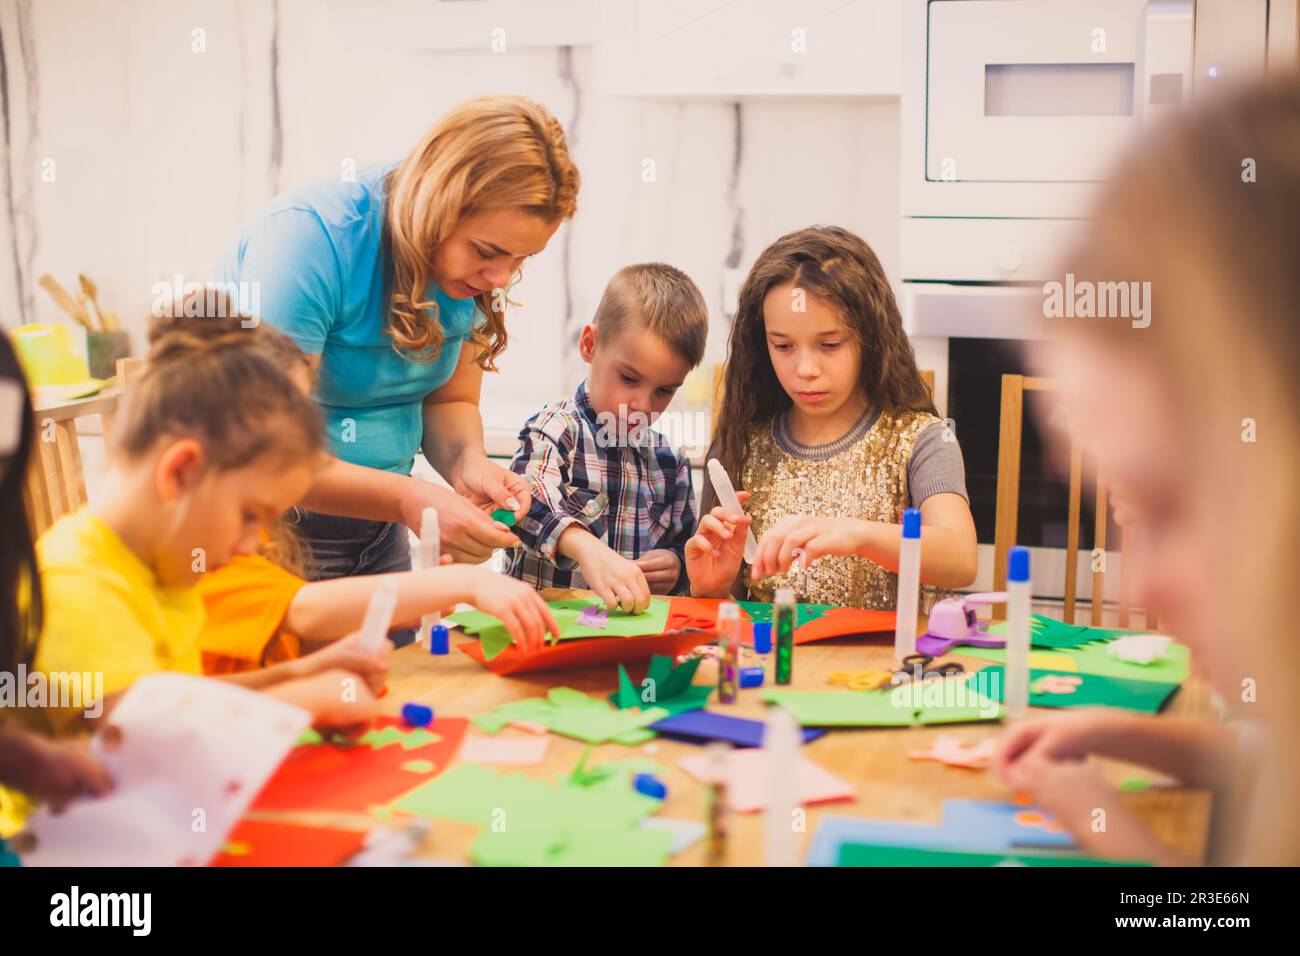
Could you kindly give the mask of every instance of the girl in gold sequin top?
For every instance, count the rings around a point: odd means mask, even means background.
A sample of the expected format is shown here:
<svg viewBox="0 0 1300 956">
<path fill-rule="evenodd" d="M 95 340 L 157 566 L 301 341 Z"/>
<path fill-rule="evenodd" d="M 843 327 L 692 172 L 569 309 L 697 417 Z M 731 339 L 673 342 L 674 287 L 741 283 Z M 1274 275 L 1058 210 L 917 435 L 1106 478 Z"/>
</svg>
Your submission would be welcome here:
<svg viewBox="0 0 1300 956">
<path fill-rule="evenodd" d="M 701 524 L 685 550 L 692 595 L 735 596 L 771 601 L 776 587 L 792 587 L 801 601 L 883 609 L 894 609 L 902 509 L 919 506 L 923 517 L 921 582 L 941 588 L 969 586 L 976 574 L 977 538 L 967 499 L 960 451 L 953 435 L 939 418 L 920 374 L 893 295 L 877 257 L 861 238 L 838 227 L 811 227 L 781 237 L 759 256 L 744 284 L 730 337 L 724 397 L 710 453 L 727 468 L 748 514 L 735 514 L 719 506 L 712 486 L 706 486 Z M 745 531 L 751 526 L 759 544 L 753 567 L 742 568 Z"/>
</svg>

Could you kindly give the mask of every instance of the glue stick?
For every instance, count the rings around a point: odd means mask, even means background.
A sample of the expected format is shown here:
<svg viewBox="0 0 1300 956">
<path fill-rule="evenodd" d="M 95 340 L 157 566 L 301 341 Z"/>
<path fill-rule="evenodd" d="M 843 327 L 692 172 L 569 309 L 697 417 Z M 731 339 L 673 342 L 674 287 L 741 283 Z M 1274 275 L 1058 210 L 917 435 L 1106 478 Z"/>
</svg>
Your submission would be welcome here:
<svg viewBox="0 0 1300 956">
<path fill-rule="evenodd" d="M 1028 703 L 1031 586 L 1030 581 L 1030 554 L 1026 547 L 1018 546 L 1010 549 L 1007 590 L 1008 595 L 1007 610 L 1006 654 L 1004 699 L 1008 718 L 1014 719 L 1026 715 Z"/>
<path fill-rule="evenodd" d="M 907 656 L 915 653 L 919 591 L 919 580 L 921 549 L 921 517 L 919 509 L 909 508 L 904 510 L 899 555 L 899 568 L 897 578 L 896 625 L 895 640 L 895 659 L 901 663 Z"/>
<path fill-rule="evenodd" d="M 706 822 L 708 829 L 708 864 L 719 865 L 725 861 L 727 853 L 727 794 L 726 777 L 728 769 L 727 765 L 730 748 L 726 743 L 715 741 L 708 745 L 708 772 L 706 792 Z"/>
<path fill-rule="evenodd" d="M 368 653 L 375 653 L 379 651 L 390 630 L 397 603 L 398 590 L 396 582 L 391 578 L 386 578 L 377 585 L 370 598 L 363 621 L 360 638 L 361 647 Z"/>
<path fill-rule="evenodd" d="M 796 784 L 801 732 L 793 717 L 781 707 L 772 707 L 769 712 L 763 739 L 764 751 L 767 757 L 769 779 L 767 808 L 765 814 L 765 833 L 764 854 L 766 866 L 793 867 L 797 862 L 797 846 L 794 822 L 794 812 L 798 806 Z"/>
<path fill-rule="evenodd" d="M 418 552 L 420 569 L 432 569 L 440 566 L 440 530 L 436 509 L 429 507 L 423 510 Z M 422 615 L 420 631 L 421 636 L 431 633 L 432 628 L 441 622 L 441 615 L 438 610 Z"/>
<path fill-rule="evenodd" d="M 718 459 L 712 457 L 707 464 L 710 479 L 718 496 L 719 503 L 725 508 L 738 514 L 743 514 L 739 500 L 727 472 Z M 751 527 L 747 528 L 743 556 L 746 563 L 752 565 L 756 557 L 757 544 Z"/>
<path fill-rule="evenodd" d="M 789 588 L 777 588 L 774 598 L 773 621 L 776 634 L 776 684 L 781 685 L 789 685 L 792 680 L 792 669 L 796 607 L 794 591 Z"/>
<path fill-rule="evenodd" d="M 739 679 L 740 618 L 739 607 L 736 603 L 728 601 L 720 604 L 717 615 L 718 641 L 720 651 L 718 665 L 718 690 L 719 702 L 725 704 L 735 703 L 738 695 Z"/>
</svg>

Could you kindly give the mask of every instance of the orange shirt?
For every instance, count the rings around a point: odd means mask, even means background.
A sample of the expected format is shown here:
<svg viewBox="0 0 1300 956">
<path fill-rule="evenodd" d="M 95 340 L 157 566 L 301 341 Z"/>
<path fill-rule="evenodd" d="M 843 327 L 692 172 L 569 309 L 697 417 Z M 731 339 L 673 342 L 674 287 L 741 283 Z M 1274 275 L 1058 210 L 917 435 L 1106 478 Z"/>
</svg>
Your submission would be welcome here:
<svg viewBox="0 0 1300 956">
<path fill-rule="evenodd" d="M 307 582 L 259 555 L 234 557 L 226 566 L 202 576 L 196 588 L 206 608 L 206 622 L 199 636 L 204 674 L 228 674 L 253 670 L 299 657 L 300 639 L 283 627 L 285 614 L 297 593 Z"/>
</svg>

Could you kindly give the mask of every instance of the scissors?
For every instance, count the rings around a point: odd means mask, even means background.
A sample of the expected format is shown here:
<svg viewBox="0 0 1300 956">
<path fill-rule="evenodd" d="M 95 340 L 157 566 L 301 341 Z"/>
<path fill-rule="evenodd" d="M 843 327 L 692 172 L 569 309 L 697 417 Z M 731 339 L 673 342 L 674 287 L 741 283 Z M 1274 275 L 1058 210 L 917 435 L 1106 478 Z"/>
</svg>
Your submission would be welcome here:
<svg viewBox="0 0 1300 956">
<path fill-rule="evenodd" d="M 837 671 L 828 675 L 828 683 L 845 686 L 852 690 L 872 690 L 881 688 L 889 684 L 894 673 L 888 670 L 865 670 L 863 671 Z"/>
<path fill-rule="evenodd" d="M 912 681 L 953 676 L 964 673 L 964 666 L 957 662 L 947 662 L 931 669 L 930 665 L 934 660 L 934 656 L 922 653 L 915 653 L 902 658 L 903 667 L 892 673 L 889 682 L 891 686 L 898 686 Z"/>
</svg>

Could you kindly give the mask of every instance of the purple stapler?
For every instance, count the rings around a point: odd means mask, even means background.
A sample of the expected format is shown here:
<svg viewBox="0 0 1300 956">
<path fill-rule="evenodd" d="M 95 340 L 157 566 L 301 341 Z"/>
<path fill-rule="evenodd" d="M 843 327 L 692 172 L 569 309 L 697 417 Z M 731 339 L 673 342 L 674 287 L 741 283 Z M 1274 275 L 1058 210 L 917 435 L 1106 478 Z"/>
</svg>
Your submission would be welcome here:
<svg viewBox="0 0 1300 956">
<path fill-rule="evenodd" d="M 918 637 L 916 643 L 916 652 L 935 657 L 948 653 L 957 645 L 984 647 L 1004 647 L 1005 641 L 1004 637 L 987 634 L 986 625 L 976 618 L 976 607 L 1007 601 L 1007 592 L 981 592 L 941 600 L 934 605 L 929 613 L 927 633 Z"/>
</svg>

